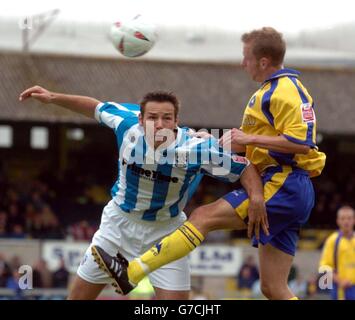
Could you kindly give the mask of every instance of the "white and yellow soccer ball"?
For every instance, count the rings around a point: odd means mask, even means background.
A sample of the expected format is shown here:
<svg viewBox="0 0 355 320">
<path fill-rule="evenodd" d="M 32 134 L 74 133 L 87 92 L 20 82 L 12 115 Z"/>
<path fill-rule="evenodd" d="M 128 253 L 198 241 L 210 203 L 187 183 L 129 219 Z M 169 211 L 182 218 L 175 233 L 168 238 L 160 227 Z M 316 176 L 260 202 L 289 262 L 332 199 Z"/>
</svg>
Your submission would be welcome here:
<svg viewBox="0 0 355 320">
<path fill-rule="evenodd" d="M 153 24 L 145 21 L 144 22 L 140 15 L 134 18 L 134 19 L 126 21 L 121 21 L 114 23 L 111 27 L 110 34 L 110 38 L 115 48 L 123 55 L 130 58 L 139 57 L 145 54 L 152 49 L 157 39 L 156 26 Z"/>
</svg>

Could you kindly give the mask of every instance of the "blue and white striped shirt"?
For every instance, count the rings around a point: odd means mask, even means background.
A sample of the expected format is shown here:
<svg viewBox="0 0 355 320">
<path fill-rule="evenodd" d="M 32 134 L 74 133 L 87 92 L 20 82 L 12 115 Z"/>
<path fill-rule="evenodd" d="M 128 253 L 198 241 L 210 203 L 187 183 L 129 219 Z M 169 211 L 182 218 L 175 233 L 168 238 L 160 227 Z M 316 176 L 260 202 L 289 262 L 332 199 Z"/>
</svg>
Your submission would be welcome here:
<svg viewBox="0 0 355 320">
<path fill-rule="evenodd" d="M 118 178 L 111 190 L 112 197 L 116 204 L 125 212 L 139 215 L 143 220 L 152 221 L 161 221 L 169 219 L 180 214 L 197 188 L 204 174 L 212 176 L 227 182 L 235 182 L 249 163 L 245 158 L 236 156 L 224 151 L 220 148 L 216 139 L 203 139 L 190 136 L 188 128 L 178 128 L 176 140 L 169 146 L 163 150 L 155 150 L 146 143 L 143 127 L 139 124 L 138 117 L 140 110 L 140 105 L 120 103 L 107 102 L 99 104 L 96 108 L 95 117 L 99 122 L 113 129 L 116 135 L 119 151 Z"/>
</svg>

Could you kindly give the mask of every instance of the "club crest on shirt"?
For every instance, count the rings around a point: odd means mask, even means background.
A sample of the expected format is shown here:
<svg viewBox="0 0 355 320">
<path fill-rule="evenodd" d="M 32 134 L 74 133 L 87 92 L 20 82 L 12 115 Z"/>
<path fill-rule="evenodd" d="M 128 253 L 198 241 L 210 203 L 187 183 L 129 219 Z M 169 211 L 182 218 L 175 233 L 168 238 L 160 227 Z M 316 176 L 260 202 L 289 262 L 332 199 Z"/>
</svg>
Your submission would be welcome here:
<svg viewBox="0 0 355 320">
<path fill-rule="evenodd" d="M 256 120 L 253 116 L 249 115 L 245 115 L 243 121 L 243 126 L 255 126 L 256 124 Z"/>
<path fill-rule="evenodd" d="M 250 100 L 248 105 L 249 107 L 253 107 L 255 104 L 256 100 L 256 96 L 254 95 Z"/>
<path fill-rule="evenodd" d="M 315 114 L 311 103 L 304 103 L 299 107 L 301 107 L 301 111 L 302 117 L 303 122 L 307 123 L 310 122 L 314 122 L 315 120 Z"/>
</svg>

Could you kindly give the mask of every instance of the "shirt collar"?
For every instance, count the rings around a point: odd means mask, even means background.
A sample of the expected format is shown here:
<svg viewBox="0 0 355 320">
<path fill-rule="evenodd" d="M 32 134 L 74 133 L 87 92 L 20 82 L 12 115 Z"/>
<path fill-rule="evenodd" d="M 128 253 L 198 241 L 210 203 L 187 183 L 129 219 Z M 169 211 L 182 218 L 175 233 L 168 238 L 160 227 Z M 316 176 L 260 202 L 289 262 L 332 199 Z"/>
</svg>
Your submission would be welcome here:
<svg viewBox="0 0 355 320">
<path fill-rule="evenodd" d="M 345 237 L 342 231 L 339 230 L 339 235 L 340 237 L 344 237 L 345 239 L 352 240 L 355 236 L 355 230 L 349 237 Z"/>
<path fill-rule="evenodd" d="M 292 77 L 299 77 L 300 73 L 299 71 L 291 69 L 285 68 L 283 68 L 274 73 L 267 79 L 262 83 L 265 84 L 265 83 L 278 78 L 287 76 Z"/>
</svg>

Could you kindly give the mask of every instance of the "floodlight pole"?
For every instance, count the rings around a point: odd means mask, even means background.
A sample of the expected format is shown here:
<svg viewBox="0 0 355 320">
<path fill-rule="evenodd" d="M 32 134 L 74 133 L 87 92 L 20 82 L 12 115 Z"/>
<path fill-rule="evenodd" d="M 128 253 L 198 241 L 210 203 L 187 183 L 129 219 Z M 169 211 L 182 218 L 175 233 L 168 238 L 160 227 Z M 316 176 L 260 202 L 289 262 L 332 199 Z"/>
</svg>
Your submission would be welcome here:
<svg viewBox="0 0 355 320">
<path fill-rule="evenodd" d="M 20 27 L 22 30 L 22 49 L 24 54 L 29 53 L 30 47 L 40 36 L 48 27 L 54 20 L 60 12 L 59 8 L 54 10 L 24 18 L 20 23 Z M 31 37 L 31 30 L 33 30 L 33 33 Z"/>
</svg>

